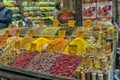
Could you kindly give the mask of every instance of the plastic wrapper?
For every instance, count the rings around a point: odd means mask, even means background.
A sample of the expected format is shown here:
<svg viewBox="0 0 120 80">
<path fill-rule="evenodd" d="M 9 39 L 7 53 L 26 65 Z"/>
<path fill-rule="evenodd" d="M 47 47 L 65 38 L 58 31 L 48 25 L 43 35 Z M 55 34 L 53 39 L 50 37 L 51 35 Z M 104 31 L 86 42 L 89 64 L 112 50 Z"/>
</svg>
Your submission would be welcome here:
<svg viewBox="0 0 120 80">
<path fill-rule="evenodd" d="M 37 27 L 33 28 L 34 32 L 34 36 L 40 36 L 41 32 L 46 28 L 42 28 Z"/>
<path fill-rule="evenodd" d="M 21 29 L 20 34 L 21 36 L 25 36 L 31 28 L 27 27 L 25 27 Z"/>
<path fill-rule="evenodd" d="M 46 28 L 41 32 L 40 36 L 45 37 L 55 37 L 58 33 L 59 30 L 63 28 L 57 27 L 48 27 Z"/>
</svg>

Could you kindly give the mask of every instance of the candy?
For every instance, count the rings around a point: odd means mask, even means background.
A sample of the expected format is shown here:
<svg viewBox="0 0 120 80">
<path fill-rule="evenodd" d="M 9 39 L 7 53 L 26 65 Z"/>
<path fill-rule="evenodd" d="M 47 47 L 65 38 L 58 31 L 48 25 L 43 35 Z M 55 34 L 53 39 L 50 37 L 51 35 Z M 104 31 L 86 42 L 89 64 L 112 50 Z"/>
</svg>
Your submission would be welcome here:
<svg viewBox="0 0 120 80">
<path fill-rule="evenodd" d="M 16 52 L 14 49 L 12 49 L 10 50 L 5 53 L 1 54 L 0 59 L 0 63 L 4 64 L 5 65 L 9 65 L 11 61 L 17 57 L 18 55 L 19 53 L 20 55 L 20 51 L 17 50 Z"/>
<path fill-rule="evenodd" d="M 33 38 L 30 36 L 27 36 L 23 37 L 20 41 L 20 47 L 23 48 L 24 48 L 26 44 L 30 42 Z"/>
<path fill-rule="evenodd" d="M 10 66 L 12 67 L 21 68 L 25 69 L 27 65 L 32 59 L 33 57 L 37 55 L 38 52 L 22 52 L 12 63 Z"/>
<path fill-rule="evenodd" d="M 50 42 L 49 41 L 49 40 L 45 38 L 39 38 L 37 39 L 31 43 L 36 43 L 37 44 L 36 49 L 37 51 L 41 51 L 44 45 Z M 27 50 L 30 50 L 30 44 L 27 48 Z"/>
<path fill-rule="evenodd" d="M 55 61 L 57 57 L 61 56 L 58 54 L 44 53 L 40 53 L 42 54 L 39 54 L 35 57 L 34 57 L 30 63 L 29 65 L 28 63 L 27 69 L 35 72 L 49 72 L 50 68 Z"/>
<path fill-rule="evenodd" d="M 40 36 L 45 37 L 54 37 L 58 34 L 56 33 L 62 28 L 58 27 L 48 27 L 46 28 L 41 32 Z"/>
<path fill-rule="evenodd" d="M 76 56 L 63 55 L 59 57 L 58 57 L 54 64 L 52 66 L 50 70 L 50 73 L 56 75 L 63 76 L 74 77 L 75 75 L 75 71 L 81 60 L 81 58 Z"/>
<path fill-rule="evenodd" d="M 25 27 L 21 29 L 20 34 L 21 36 L 25 36 L 28 32 L 30 29 L 29 27 Z"/>
<path fill-rule="evenodd" d="M 85 53 L 87 43 L 88 42 L 81 38 L 76 38 L 70 42 L 70 44 L 66 47 L 64 51 L 66 55 L 67 54 L 69 53 L 69 45 L 78 45 L 77 46 L 77 51 L 76 55 L 79 55 L 83 53 L 84 51 Z"/>
<path fill-rule="evenodd" d="M 56 38 L 56 39 L 50 41 L 48 45 L 49 47 L 49 44 L 55 45 L 54 50 L 57 52 L 61 52 L 66 45 L 68 44 L 69 40 L 60 38 Z"/>
<path fill-rule="evenodd" d="M 9 35 L 15 35 L 17 30 L 21 30 L 21 28 L 11 28 L 9 31 Z"/>
</svg>

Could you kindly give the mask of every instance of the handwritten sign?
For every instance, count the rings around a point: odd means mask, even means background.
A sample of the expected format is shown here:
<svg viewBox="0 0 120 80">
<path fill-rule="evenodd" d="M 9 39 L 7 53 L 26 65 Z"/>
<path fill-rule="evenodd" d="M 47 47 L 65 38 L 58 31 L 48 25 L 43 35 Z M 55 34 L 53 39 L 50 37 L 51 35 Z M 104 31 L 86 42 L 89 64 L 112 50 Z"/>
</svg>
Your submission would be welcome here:
<svg viewBox="0 0 120 80">
<path fill-rule="evenodd" d="M 59 21 L 57 20 L 53 20 L 53 27 L 58 27 L 59 25 Z"/>
<path fill-rule="evenodd" d="M 77 45 L 69 45 L 68 51 L 70 55 L 76 55 L 77 53 Z"/>
<path fill-rule="evenodd" d="M 84 27 L 89 28 L 93 27 L 92 26 L 92 20 L 85 20 L 84 23 Z"/>
<path fill-rule="evenodd" d="M 66 32 L 65 30 L 59 30 L 58 34 L 58 38 L 65 38 Z"/>
<path fill-rule="evenodd" d="M 75 21 L 73 20 L 69 20 L 68 22 L 68 26 L 74 28 L 75 26 Z"/>
</svg>

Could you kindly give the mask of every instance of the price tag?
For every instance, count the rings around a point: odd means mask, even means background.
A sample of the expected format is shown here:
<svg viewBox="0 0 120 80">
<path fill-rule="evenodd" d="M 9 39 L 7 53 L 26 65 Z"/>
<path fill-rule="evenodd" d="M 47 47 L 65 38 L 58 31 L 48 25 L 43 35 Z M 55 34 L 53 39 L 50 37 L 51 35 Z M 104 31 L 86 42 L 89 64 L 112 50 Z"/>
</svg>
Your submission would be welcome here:
<svg viewBox="0 0 120 80">
<path fill-rule="evenodd" d="M 13 46 L 17 49 L 21 48 L 20 47 L 20 41 L 18 41 L 14 43 L 16 44 Z"/>
<path fill-rule="evenodd" d="M 73 20 L 69 20 L 68 22 L 68 26 L 74 28 L 75 26 L 75 21 Z"/>
<path fill-rule="evenodd" d="M 85 31 L 83 30 L 78 30 L 77 33 L 77 37 L 80 37 L 84 39 L 85 37 Z"/>
<path fill-rule="evenodd" d="M 31 53 L 32 52 L 36 51 L 37 44 L 35 43 L 31 43 L 30 48 Z"/>
<path fill-rule="evenodd" d="M 77 45 L 69 45 L 68 51 L 70 55 L 76 55 L 77 53 Z"/>
<path fill-rule="evenodd" d="M 85 20 L 84 23 L 84 27 L 89 28 L 93 27 L 92 26 L 92 20 Z"/>
<path fill-rule="evenodd" d="M 58 20 L 54 20 L 53 23 L 53 27 L 58 27 L 59 25 L 59 21 Z"/>
<path fill-rule="evenodd" d="M 58 38 L 65 38 L 66 32 L 65 30 L 59 30 L 58 34 Z"/>
<path fill-rule="evenodd" d="M 6 46 L 7 42 L 7 40 L 3 40 L 2 42 L 2 46 Z"/>
<path fill-rule="evenodd" d="M 9 30 L 6 30 L 4 35 L 8 35 L 7 36 L 9 35 Z"/>
<path fill-rule="evenodd" d="M 47 48 L 47 51 L 52 53 L 55 52 L 55 45 L 53 44 L 49 44 Z"/>
<path fill-rule="evenodd" d="M 20 30 L 16 30 L 16 36 L 20 36 Z"/>
<path fill-rule="evenodd" d="M 43 27 L 44 23 L 44 21 L 42 20 L 40 20 L 39 25 L 40 28 Z"/>
<path fill-rule="evenodd" d="M 30 30 L 28 35 L 32 37 L 34 36 L 34 30 Z"/>
</svg>

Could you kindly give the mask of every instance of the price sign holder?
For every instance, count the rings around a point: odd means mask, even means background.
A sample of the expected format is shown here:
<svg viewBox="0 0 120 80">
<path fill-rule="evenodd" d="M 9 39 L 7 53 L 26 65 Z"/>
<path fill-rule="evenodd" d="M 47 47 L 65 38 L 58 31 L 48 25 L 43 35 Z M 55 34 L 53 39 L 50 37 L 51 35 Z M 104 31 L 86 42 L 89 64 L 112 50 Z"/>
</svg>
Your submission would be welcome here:
<svg viewBox="0 0 120 80">
<path fill-rule="evenodd" d="M 84 27 L 87 28 L 91 28 L 92 26 L 92 20 L 85 20 L 84 23 Z"/>
<path fill-rule="evenodd" d="M 28 34 L 29 36 L 33 37 L 34 35 L 34 30 L 30 30 Z"/>
<path fill-rule="evenodd" d="M 39 25 L 40 28 L 42 28 L 44 24 L 44 21 L 42 20 L 40 20 Z"/>
<path fill-rule="evenodd" d="M 30 51 L 33 52 L 37 50 L 37 48 L 36 50 L 37 44 L 35 43 L 31 43 L 30 47 Z"/>
<path fill-rule="evenodd" d="M 53 20 L 53 27 L 58 27 L 59 25 L 59 21 L 57 20 Z"/>
<path fill-rule="evenodd" d="M 53 44 L 49 44 L 47 48 L 47 51 L 53 53 L 55 52 L 55 45 Z"/>
<path fill-rule="evenodd" d="M 75 21 L 73 20 L 69 20 L 68 22 L 68 26 L 72 28 L 76 27 L 75 26 Z"/>
<path fill-rule="evenodd" d="M 59 30 L 58 34 L 58 38 L 65 38 L 66 32 L 66 30 L 62 29 L 64 30 Z"/>
<path fill-rule="evenodd" d="M 85 37 L 85 31 L 83 30 L 78 30 L 77 33 L 77 37 L 80 37 L 84 39 Z"/>
<path fill-rule="evenodd" d="M 77 45 L 69 45 L 68 51 L 70 55 L 74 55 L 73 56 L 77 54 Z"/>
</svg>

